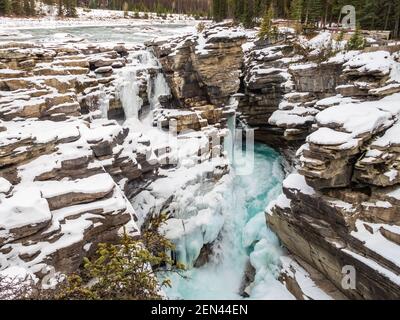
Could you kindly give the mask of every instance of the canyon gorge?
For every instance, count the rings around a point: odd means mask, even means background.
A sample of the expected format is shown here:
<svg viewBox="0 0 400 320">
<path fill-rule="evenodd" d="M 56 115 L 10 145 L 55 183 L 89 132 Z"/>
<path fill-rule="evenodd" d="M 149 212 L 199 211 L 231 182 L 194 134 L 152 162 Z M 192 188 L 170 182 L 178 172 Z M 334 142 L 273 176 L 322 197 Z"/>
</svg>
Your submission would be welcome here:
<svg viewBox="0 0 400 320">
<path fill-rule="evenodd" d="M 125 41 L 113 38 L 111 33 L 125 33 L 123 26 L 105 26 L 101 36 L 86 27 L 70 28 L 67 33 L 30 30 L 35 40 L 4 37 L 0 43 L 0 273 L 6 275 L 31 275 L 48 286 L 56 274 L 76 272 L 85 257 L 93 255 L 98 243 L 116 241 L 124 230 L 139 240 L 149 218 L 162 213 L 170 217 L 160 231 L 175 244 L 173 259 L 187 266 L 186 279 L 171 273 L 172 287 L 164 290 L 167 299 L 400 299 L 400 219 L 396 218 L 400 211 L 400 46 L 396 44 L 384 46 L 372 45 L 363 50 L 346 50 L 332 32 L 322 31 L 309 38 L 296 35 L 290 28 L 282 28 L 276 41 L 260 40 L 255 30 L 247 30 L 230 23 L 208 24 L 196 29 L 192 22 L 180 25 L 156 24 L 128 27 Z M 355 269 L 355 286 L 343 286 L 346 266 Z M 249 143 L 238 143 L 254 136 L 255 144 Z M 141 34 L 136 38 L 131 36 L 139 30 Z"/>
</svg>

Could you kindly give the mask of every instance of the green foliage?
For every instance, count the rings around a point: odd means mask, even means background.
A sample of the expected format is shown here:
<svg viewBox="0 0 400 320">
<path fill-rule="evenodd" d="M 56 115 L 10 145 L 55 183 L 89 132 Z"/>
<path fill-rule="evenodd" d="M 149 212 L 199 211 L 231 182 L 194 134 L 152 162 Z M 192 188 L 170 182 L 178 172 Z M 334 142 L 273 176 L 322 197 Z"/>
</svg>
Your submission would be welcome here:
<svg viewBox="0 0 400 320">
<path fill-rule="evenodd" d="M 226 18 L 228 13 L 228 5 L 227 0 L 213 0 L 212 5 L 212 9 L 214 21 L 219 22 L 220 22 Z"/>
<path fill-rule="evenodd" d="M 365 39 L 361 33 L 359 26 L 356 29 L 356 30 L 352 36 L 349 40 L 346 46 L 346 49 L 349 50 L 362 50 L 365 46 Z"/>
<path fill-rule="evenodd" d="M 254 7 L 254 0 L 246 0 L 244 4 L 244 9 L 242 19 L 243 26 L 246 28 L 250 28 L 254 27 L 254 20 L 255 16 Z"/>
<path fill-rule="evenodd" d="M 97 4 L 97 0 L 90 0 L 89 3 L 89 8 L 93 9 L 97 9 L 98 5 Z"/>
<path fill-rule="evenodd" d="M 294 0 L 291 2 L 290 11 L 290 18 L 294 20 L 299 21 L 301 22 L 302 18 L 303 6 L 303 0 Z"/>
<path fill-rule="evenodd" d="M 205 29 L 206 26 L 204 22 L 201 22 L 197 24 L 196 29 L 198 33 L 202 33 Z"/>
<path fill-rule="evenodd" d="M 105 299 L 132 300 L 140 299 L 144 300 L 161 299 L 160 290 L 163 286 L 171 286 L 168 278 L 159 283 L 156 274 L 160 272 L 184 270 L 184 266 L 180 264 L 171 267 L 174 263 L 169 255 L 169 251 L 174 250 L 174 245 L 157 231 L 166 220 L 166 216 L 160 215 L 146 224 L 146 230 L 142 235 L 140 240 L 132 238 L 125 233 L 118 244 L 103 243 L 98 245 L 96 258 L 92 260 L 85 258 L 84 263 L 84 269 L 81 275 L 75 274 L 68 277 L 53 293 L 54 298 L 64 300 L 78 299 L 89 300 Z"/>
<path fill-rule="evenodd" d="M 76 7 L 77 5 L 77 0 L 64 0 L 65 12 L 65 16 L 70 17 L 76 17 L 77 15 Z"/>
<path fill-rule="evenodd" d="M 7 15 L 11 13 L 11 1 L 9 0 L 0 0 L 0 14 L 5 15 Z"/>
<path fill-rule="evenodd" d="M 266 12 L 262 20 L 261 26 L 258 35 L 260 39 L 264 39 L 271 35 L 272 29 L 272 20 L 274 17 L 274 9 L 272 5 L 270 5 L 270 6 Z"/>
</svg>

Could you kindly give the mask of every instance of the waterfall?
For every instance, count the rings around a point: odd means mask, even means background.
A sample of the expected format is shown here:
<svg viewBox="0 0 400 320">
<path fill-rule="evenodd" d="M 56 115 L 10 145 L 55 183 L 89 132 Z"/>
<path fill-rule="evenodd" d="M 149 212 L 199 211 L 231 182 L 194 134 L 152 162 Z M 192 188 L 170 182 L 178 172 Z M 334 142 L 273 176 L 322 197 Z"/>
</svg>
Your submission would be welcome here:
<svg viewBox="0 0 400 320">
<path fill-rule="evenodd" d="M 148 82 L 148 94 L 150 105 L 152 110 L 157 107 L 159 106 L 159 97 L 162 96 L 170 95 L 171 93 L 170 88 L 167 82 L 163 73 L 162 72 L 158 72 L 154 80 Z"/>
<path fill-rule="evenodd" d="M 140 50 L 132 54 L 132 63 L 122 70 L 119 74 L 117 85 L 117 96 L 120 100 L 125 113 L 126 119 L 139 119 L 139 114 L 143 106 L 143 100 L 140 96 L 140 84 L 147 81 L 147 95 L 151 111 L 158 106 L 159 102 L 158 100 L 161 95 L 170 95 L 170 89 L 161 71 L 161 67 L 155 56 L 149 50 Z M 157 74 L 153 79 L 148 69 L 152 69 L 157 67 Z M 151 124 L 151 112 L 142 123 Z"/>
<path fill-rule="evenodd" d="M 120 100 L 125 114 L 126 119 L 132 119 L 130 118 L 139 119 L 139 112 L 143 104 L 143 100 L 139 95 L 139 85 L 137 77 L 137 66 L 128 66 L 121 72 L 118 84 L 117 85 L 117 96 Z"/>
<path fill-rule="evenodd" d="M 279 195 L 281 191 L 281 182 L 284 176 L 280 166 L 280 159 L 278 153 L 263 145 L 258 144 L 255 146 L 254 169 L 249 175 L 237 175 L 234 167 L 229 177 L 222 187 L 224 191 L 218 204 L 223 218 L 223 225 L 219 236 L 213 245 L 213 250 L 207 264 L 199 268 L 194 268 L 185 272 L 186 279 L 171 273 L 168 277 L 172 280 L 172 288 L 166 290 L 166 294 L 172 299 L 240 299 L 240 289 L 248 260 L 256 271 L 254 283 L 246 290 L 252 298 L 290 298 L 284 286 L 276 279 L 279 268 L 279 258 L 282 254 L 278 239 L 266 225 L 264 211 L 269 202 Z M 185 242 L 191 244 L 197 241 L 196 234 L 191 237 L 186 237 Z M 210 228 L 216 224 L 214 220 L 209 219 L 203 230 Z M 212 217 L 218 217 L 219 212 L 213 212 Z M 235 147 L 237 153 L 242 152 Z"/>
<path fill-rule="evenodd" d="M 101 112 L 103 118 L 107 119 L 108 115 L 109 105 L 110 99 L 106 92 L 103 89 L 99 98 L 99 108 Z"/>
</svg>

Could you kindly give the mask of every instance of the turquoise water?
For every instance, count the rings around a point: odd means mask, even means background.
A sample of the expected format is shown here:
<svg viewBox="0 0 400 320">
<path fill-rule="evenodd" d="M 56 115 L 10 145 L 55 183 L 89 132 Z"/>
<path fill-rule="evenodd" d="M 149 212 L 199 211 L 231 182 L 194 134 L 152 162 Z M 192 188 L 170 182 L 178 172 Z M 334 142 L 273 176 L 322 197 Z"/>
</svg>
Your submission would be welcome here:
<svg viewBox="0 0 400 320">
<path fill-rule="evenodd" d="M 254 169 L 248 176 L 236 175 L 227 188 L 224 205 L 225 224 L 220 238 L 214 246 L 214 252 L 210 262 L 205 266 L 186 271 L 183 278 L 175 274 L 168 277 L 172 280 L 172 287 L 165 290 L 170 299 L 240 299 L 239 291 L 247 262 L 251 256 L 252 264 L 257 268 L 256 284 L 258 296 L 262 298 L 265 294 L 263 290 L 273 290 L 274 285 L 270 283 L 276 281 L 276 273 L 281 253 L 278 238 L 267 228 L 264 211 L 269 202 L 277 197 L 281 191 L 281 184 L 284 177 L 281 167 L 279 154 L 272 149 L 260 144 L 256 144 L 254 150 Z M 257 252 L 253 252 L 256 244 Z"/>
</svg>

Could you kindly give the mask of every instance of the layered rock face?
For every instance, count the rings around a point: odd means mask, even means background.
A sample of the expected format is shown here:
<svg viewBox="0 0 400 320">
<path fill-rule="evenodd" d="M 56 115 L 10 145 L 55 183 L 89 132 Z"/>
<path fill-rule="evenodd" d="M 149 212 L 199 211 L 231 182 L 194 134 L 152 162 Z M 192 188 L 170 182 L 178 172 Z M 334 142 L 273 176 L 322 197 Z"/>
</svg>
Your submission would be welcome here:
<svg viewBox="0 0 400 320">
<path fill-rule="evenodd" d="M 370 52 L 351 52 L 339 54 L 318 65 L 305 63 L 288 66 L 295 86 L 295 91 L 284 96 L 277 111 L 270 118 L 269 123 L 284 129 L 283 139 L 290 140 L 292 130 L 300 131 L 305 143 L 297 150 L 296 159 L 299 164 L 284 182 L 282 195 L 267 209 L 267 219 L 270 226 L 277 234 L 285 245 L 298 259 L 299 263 L 317 270 L 349 298 L 364 299 L 398 299 L 400 295 L 400 253 L 398 207 L 399 200 L 398 133 L 400 110 L 399 106 L 398 81 L 399 67 L 398 54 L 384 51 Z M 326 75 L 320 76 L 320 70 L 332 70 L 328 80 Z M 332 76 L 340 73 L 341 77 Z"/>
<path fill-rule="evenodd" d="M 198 34 L 184 36 L 172 39 L 158 39 L 147 44 L 159 58 L 174 98 L 163 105 L 172 109 L 178 108 L 186 110 L 185 118 L 199 119 L 192 128 L 185 125 L 186 119 L 182 120 L 183 125 L 178 129 L 198 129 L 204 127 L 208 124 L 225 123 L 226 119 L 234 113 L 229 106 L 231 96 L 239 91 L 240 83 L 240 78 L 243 55 L 242 46 L 246 38 L 244 33 L 235 29 L 229 29 L 222 25 L 215 25 Z M 167 124 L 172 111 L 167 111 L 159 116 Z"/>
<path fill-rule="evenodd" d="M 224 105 L 231 94 L 237 91 L 243 36 L 235 33 L 224 38 L 209 35 L 209 44 L 212 56 L 191 62 L 198 72 L 205 95 L 180 98 L 174 85 L 171 92 L 164 80 L 162 68 L 152 54 L 142 46 L 106 45 L 91 44 L 85 41 L 54 43 L 45 46 L 26 42 L 1 44 L 0 51 L 0 223 L 0 270 L 18 266 L 41 279 L 56 272 L 69 273 L 77 270 L 84 256 L 91 256 L 99 242 L 116 240 L 123 227 L 134 236 L 139 236 L 139 229 L 152 214 L 168 211 L 172 218 L 169 225 L 181 220 L 184 226 L 185 215 L 176 208 L 182 205 L 187 193 L 208 194 L 208 199 L 221 197 L 220 193 L 214 194 L 214 187 L 229 171 L 229 165 L 223 151 L 223 141 L 229 130 L 222 128 L 228 116 L 235 112 Z M 216 239 L 222 226 L 216 227 L 215 223 L 221 223 L 221 212 L 210 208 L 206 210 L 207 200 L 199 197 L 191 206 L 192 224 L 215 211 L 211 225 L 192 228 L 196 237 L 207 227 L 217 231 L 200 242 L 193 257 L 188 258 L 188 264 L 193 264 L 203 247 Z M 234 78 L 224 76 L 224 71 L 216 69 L 215 59 L 226 59 L 224 53 L 233 53 L 235 63 L 229 66 Z M 172 142 L 167 132 L 160 129 L 176 126 L 178 133 L 191 129 L 189 133 L 179 134 Z M 165 108 L 172 101 L 178 109 Z M 122 126 L 120 120 L 127 120 Z"/>
<path fill-rule="evenodd" d="M 307 59 L 298 48 L 297 39 L 291 33 L 282 35 L 283 39 L 274 44 L 266 44 L 265 41 L 251 39 L 246 46 L 242 95 L 238 95 L 240 117 L 244 123 L 256 129 L 255 135 L 256 139 L 278 148 L 285 153 L 288 148 L 298 148 L 309 132 L 309 128 L 315 116 L 323 107 L 315 104 L 318 100 L 332 95 L 335 91 L 336 86 L 343 83 L 341 76 L 341 63 L 334 60 L 319 64 L 313 63 L 297 64 Z"/>
<path fill-rule="evenodd" d="M 2 67 L 0 73 L 0 269 L 18 266 L 41 278 L 55 270 L 59 272 L 73 272 L 80 266 L 83 257 L 92 254 L 98 242 L 115 241 L 120 229 L 124 225 L 134 236 L 138 231 L 133 221 L 135 213 L 125 194 L 130 194 L 132 184 L 136 190 L 152 176 L 159 164 L 147 137 L 102 116 L 105 101 L 119 100 L 116 73 L 129 62 L 128 51 L 123 45 L 103 46 L 84 43 L 76 44 L 61 44 L 44 46 L 28 43 L 6 43 L 0 47 L 0 60 Z"/>
</svg>

